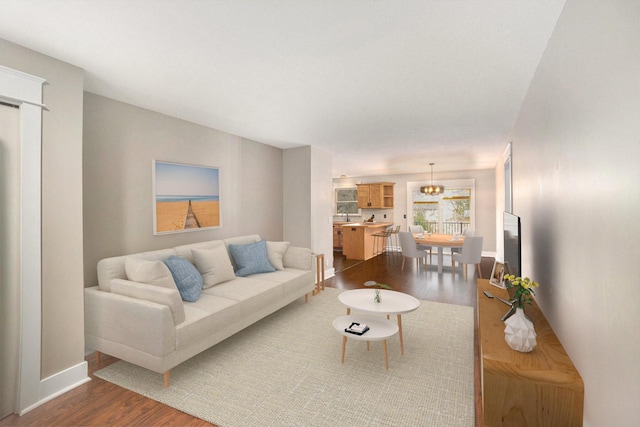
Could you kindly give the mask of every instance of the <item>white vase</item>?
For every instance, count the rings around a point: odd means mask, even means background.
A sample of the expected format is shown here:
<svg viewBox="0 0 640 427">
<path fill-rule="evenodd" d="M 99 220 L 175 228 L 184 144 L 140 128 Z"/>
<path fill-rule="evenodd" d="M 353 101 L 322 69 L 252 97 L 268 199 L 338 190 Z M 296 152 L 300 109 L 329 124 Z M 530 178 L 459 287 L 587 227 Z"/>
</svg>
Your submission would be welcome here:
<svg viewBox="0 0 640 427">
<path fill-rule="evenodd" d="M 530 352 L 537 345 L 535 332 L 533 323 L 524 315 L 523 309 L 517 308 L 515 314 L 508 318 L 505 322 L 505 339 L 508 345 L 514 350 L 522 352 Z"/>
</svg>

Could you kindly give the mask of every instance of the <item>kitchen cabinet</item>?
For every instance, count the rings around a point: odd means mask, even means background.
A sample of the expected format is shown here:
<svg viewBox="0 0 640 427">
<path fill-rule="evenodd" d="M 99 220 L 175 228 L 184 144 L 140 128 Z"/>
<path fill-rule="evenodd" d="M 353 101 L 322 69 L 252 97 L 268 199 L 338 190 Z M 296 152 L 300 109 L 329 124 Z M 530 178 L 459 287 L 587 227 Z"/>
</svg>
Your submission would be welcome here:
<svg viewBox="0 0 640 427">
<path fill-rule="evenodd" d="M 334 249 L 342 249 L 343 243 L 343 234 L 342 225 L 345 223 L 334 223 L 333 228 L 333 245 Z"/>
<path fill-rule="evenodd" d="M 342 226 L 343 235 L 342 240 L 343 244 L 342 253 L 348 259 L 363 260 L 367 260 L 375 256 L 374 247 L 376 246 L 374 234 L 380 233 L 393 224 L 392 222 L 371 223 L 363 222 L 361 223 L 348 223 Z M 386 240 L 378 242 L 381 247 L 386 244 Z"/>
<path fill-rule="evenodd" d="M 393 208 L 393 191 L 395 183 L 387 182 L 383 182 L 381 183 L 377 183 L 357 184 L 358 202 L 358 208 L 363 209 L 378 209 Z"/>
</svg>

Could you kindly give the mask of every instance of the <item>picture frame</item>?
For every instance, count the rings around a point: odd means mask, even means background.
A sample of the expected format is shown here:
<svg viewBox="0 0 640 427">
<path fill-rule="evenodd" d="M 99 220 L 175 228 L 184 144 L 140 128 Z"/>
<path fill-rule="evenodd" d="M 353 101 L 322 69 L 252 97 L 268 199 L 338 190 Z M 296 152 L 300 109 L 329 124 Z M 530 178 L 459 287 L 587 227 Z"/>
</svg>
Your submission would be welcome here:
<svg viewBox="0 0 640 427">
<path fill-rule="evenodd" d="M 491 276 L 489 282 L 493 285 L 502 289 L 506 289 L 506 286 L 504 282 L 504 276 L 509 274 L 508 268 L 507 264 L 501 262 L 495 261 L 492 270 Z"/>
<path fill-rule="evenodd" d="M 155 160 L 153 160 L 153 231 L 155 235 L 207 230 L 221 227 L 220 170 L 216 167 L 186 164 Z"/>
</svg>

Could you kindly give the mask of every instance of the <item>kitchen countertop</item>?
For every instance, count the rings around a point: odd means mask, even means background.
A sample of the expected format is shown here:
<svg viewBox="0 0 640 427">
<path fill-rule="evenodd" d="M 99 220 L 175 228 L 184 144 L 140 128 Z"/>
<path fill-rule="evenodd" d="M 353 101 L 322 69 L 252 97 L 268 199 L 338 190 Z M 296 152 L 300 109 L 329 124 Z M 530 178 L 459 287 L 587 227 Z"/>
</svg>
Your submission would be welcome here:
<svg viewBox="0 0 640 427">
<path fill-rule="evenodd" d="M 334 224 L 351 227 L 368 227 L 385 226 L 385 227 L 393 225 L 393 222 L 368 222 L 362 221 L 364 222 L 334 222 Z"/>
</svg>

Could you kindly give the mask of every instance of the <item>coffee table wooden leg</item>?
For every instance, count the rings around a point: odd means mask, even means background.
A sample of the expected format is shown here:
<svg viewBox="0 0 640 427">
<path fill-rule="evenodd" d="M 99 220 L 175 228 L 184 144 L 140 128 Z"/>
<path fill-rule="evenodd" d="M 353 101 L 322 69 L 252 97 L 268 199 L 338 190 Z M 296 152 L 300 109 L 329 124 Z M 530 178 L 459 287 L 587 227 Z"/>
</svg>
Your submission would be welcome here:
<svg viewBox="0 0 640 427">
<path fill-rule="evenodd" d="M 346 314 L 349 315 L 350 315 L 350 312 L 351 310 L 348 306 L 347 309 Z"/>
<path fill-rule="evenodd" d="M 387 345 L 386 340 L 383 340 L 383 347 L 384 355 L 386 370 L 388 370 L 389 369 L 388 360 Z"/>
<path fill-rule="evenodd" d="M 347 337 L 343 335 L 342 348 L 341 363 L 344 364 L 345 353 Z"/>
<path fill-rule="evenodd" d="M 401 316 L 399 313 L 397 316 L 398 327 L 399 329 L 399 339 L 400 343 L 401 355 L 404 355 L 403 339 L 402 326 Z"/>
</svg>

